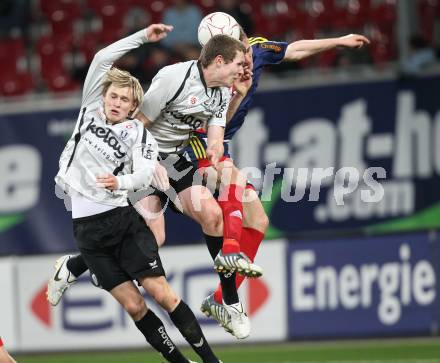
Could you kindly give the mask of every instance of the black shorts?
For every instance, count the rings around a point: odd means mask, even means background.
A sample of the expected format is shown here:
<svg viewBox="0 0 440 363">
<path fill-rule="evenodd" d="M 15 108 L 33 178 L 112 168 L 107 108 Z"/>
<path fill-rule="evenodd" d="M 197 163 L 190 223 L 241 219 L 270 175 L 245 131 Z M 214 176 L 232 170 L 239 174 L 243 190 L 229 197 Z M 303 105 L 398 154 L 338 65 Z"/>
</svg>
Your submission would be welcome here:
<svg viewBox="0 0 440 363">
<path fill-rule="evenodd" d="M 203 181 L 202 175 L 198 171 L 196 165 L 189 161 L 181 154 L 170 154 L 160 153 L 161 165 L 165 167 L 168 174 L 170 185 L 170 189 L 165 192 L 161 191 L 156 188 L 152 187 L 153 191 L 148 191 L 143 195 L 154 195 L 160 198 L 162 206 L 165 206 L 169 201 L 172 209 L 176 212 L 180 213 L 179 209 L 175 206 L 174 201 L 180 192 L 192 186 L 198 185 L 202 185 Z M 138 196 L 136 200 L 140 199 Z"/>
<path fill-rule="evenodd" d="M 170 182 L 170 185 L 178 195 L 182 191 L 194 185 L 201 185 L 202 181 L 202 176 L 198 172 L 196 167 L 193 163 L 189 161 L 181 154 L 167 154 L 161 153 L 160 155 L 161 159 L 160 164 L 166 168 Z"/>
<path fill-rule="evenodd" d="M 113 209 L 107 212 L 87 217 L 74 219 L 73 224 L 74 235 L 81 253 L 91 273 L 94 284 L 108 291 L 126 281 L 138 280 L 145 277 L 166 276 L 158 252 L 158 246 L 154 236 L 141 217 L 132 206 Z"/>
</svg>

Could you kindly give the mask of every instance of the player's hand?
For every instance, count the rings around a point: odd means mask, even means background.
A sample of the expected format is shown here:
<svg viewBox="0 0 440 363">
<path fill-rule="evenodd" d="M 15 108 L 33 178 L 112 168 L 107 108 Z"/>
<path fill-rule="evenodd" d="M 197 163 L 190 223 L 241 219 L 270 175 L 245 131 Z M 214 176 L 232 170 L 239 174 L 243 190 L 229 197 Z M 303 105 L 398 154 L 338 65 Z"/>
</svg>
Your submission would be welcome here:
<svg viewBox="0 0 440 363">
<path fill-rule="evenodd" d="M 169 189 L 170 185 L 168 176 L 166 168 L 162 166 L 159 162 L 157 162 L 153 176 L 152 185 L 156 188 L 162 191 L 165 191 Z"/>
<path fill-rule="evenodd" d="M 234 89 L 240 96 L 245 97 L 252 85 L 252 71 L 249 69 L 245 69 L 245 71 L 243 75 L 240 79 L 236 80 L 233 85 Z"/>
<path fill-rule="evenodd" d="M 105 174 L 107 175 L 97 176 L 96 181 L 96 186 L 99 187 L 106 188 L 110 190 L 114 190 L 118 189 L 118 182 L 116 177 L 112 174 Z"/>
<path fill-rule="evenodd" d="M 220 161 L 220 160 L 224 153 L 224 148 L 223 143 L 216 143 L 206 149 L 206 153 L 207 157 L 211 164 L 216 170 Z"/>
<path fill-rule="evenodd" d="M 173 26 L 159 23 L 160 24 L 152 24 L 146 28 L 146 32 L 147 38 L 149 42 L 157 42 L 166 37 L 169 32 L 173 30 Z"/>
<path fill-rule="evenodd" d="M 369 39 L 362 35 L 356 34 L 348 34 L 350 35 L 343 36 L 338 38 L 339 42 L 339 45 L 342 46 L 350 48 L 361 48 L 362 46 L 366 44 L 370 44 L 370 40 Z"/>
</svg>

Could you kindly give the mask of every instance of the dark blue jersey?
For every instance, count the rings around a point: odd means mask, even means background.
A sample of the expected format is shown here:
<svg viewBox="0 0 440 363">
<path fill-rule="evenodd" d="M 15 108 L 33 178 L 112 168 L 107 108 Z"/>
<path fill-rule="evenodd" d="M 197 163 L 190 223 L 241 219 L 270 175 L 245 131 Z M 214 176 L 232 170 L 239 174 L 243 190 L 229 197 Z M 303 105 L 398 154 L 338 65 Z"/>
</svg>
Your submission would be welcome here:
<svg viewBox="0 0 440 363">
<path fill-rule="evenodd" d="M 252 85 L 236 112 L 226 127 L 224 136 L 225 140 L 230 140 L 243 124 L 246 116 L 252 104 L 253 96 L 256 91 L 260 77 L 265 66 L 280 63 L 284 58 L 288 43 L 282 42 L 275 42 L 259 37 L 249 38 L 249 43 L 252 47 L 253 53 L 253 68 Z"/>
<path fill-rule="evenodd" d="M 253 53 L 253 74 L 252 78 L 253 82 L 251 87 L 232 118 L 226 127 L 224 139 L 226 140 L 225 145 L 225 151 L 224 156 L 229 158 L 228 142 L 240 128 L 244 122 L 246 116 L 252 104 L 253 98 L 257 88 L 259 80 L 263 70 L 266 65 L 277 64 L 281 62 L 284 58 L 288 44 L 284 42 L 273 42 L 261 37 L 249 38 L 249 42 L 252 47 Z M 199 130 L 193 135 L 200 140 L 193 139 L 185 149 L 185 157 L 189 160 L 196 163 L 206 158 L 206 141 L 205 143 L 206 134 L 205 130 Z"/>
</svg>

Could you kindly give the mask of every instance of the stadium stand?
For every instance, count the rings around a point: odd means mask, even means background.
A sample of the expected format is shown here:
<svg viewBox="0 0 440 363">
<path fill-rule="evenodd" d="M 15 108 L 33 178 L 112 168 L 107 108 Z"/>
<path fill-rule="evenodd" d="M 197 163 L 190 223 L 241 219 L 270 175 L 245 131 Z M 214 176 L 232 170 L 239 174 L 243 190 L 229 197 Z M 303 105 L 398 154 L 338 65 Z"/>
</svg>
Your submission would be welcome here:
<svg viewBox="0 0 440 363">
<path fill-rule="evenodd" d="M 0 75 L 1 87 L 0 92 L 2 96 L 13 96 L 36 92 L 63 92 L 78 89 L 77 79 L 82 73 L 80 69 L 90 63 L 92 56 L 99 46 L 109 43 L 134 30 L 132 26 L 133 15 L 142 11 L 146 14 L 146 22 L 159 22 L 165 10 L 172 5 L 172 0 L 129 0 L 125 1 L 105 0 L 29 0 L 30 8 L 23 13 L 22 1 L 10 2 L 8 7 L 3 7 L 1 16 L 6 17 L 13 13 L 18 19 L 27 17 L 30 23 L 27 29 L 19 20 L 1 33 L 0 44 Z M 261 35 L 271 39 L 293 41 L 299 39 L 332 36 L 337 34 L 355 32 L 364 34 L 372 40 L 372 44 L 359 60 L 348 56 L 342 63 L 336 52 L 324 53 L 312 60 L 300 63 L 299 67 L 326 69 L 348 63 L 371 63 L 375 66 L 380 67 L 397 59 L 398 51 L 395 38 L 396 12 L 396 0 L 303 0 L 299 1 L 279 0 L 264 1 L 260 0 L 244 0 L 239 3 L 240 10 L 251 18 L 255 35 Z M 417 0 L 417 11 L 420 18 L 420 33 L 431 44 L 435 43 L 435 30 L 440 14 L 440 0 Z M 211 0 L 194 0 L 193 2 L 205 14 L 216 10 L 216 3 Z M 153 61 L 146 59 L 141 62 L 147 74 L 152 73 L 148 68 Z"/>
</svg>

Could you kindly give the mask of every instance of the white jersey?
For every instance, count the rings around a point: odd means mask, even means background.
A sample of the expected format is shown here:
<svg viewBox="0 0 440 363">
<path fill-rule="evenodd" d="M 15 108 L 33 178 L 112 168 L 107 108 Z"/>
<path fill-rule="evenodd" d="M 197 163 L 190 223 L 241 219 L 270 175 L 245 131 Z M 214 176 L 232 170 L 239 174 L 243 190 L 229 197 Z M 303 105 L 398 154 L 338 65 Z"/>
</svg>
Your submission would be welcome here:
<svg viewBox="0 0 440 363">
<path fill-rule="evenodd" d="M 96 54 L 90 67 L 85 81 L 80 114 L 73 133 L 60 158 L 59 171 L 55 179 L 56 183 L 69 195 L 77 193 L 92 201 L 106 205 L 117 206 L 128 206 L 127 197 L 128 192 L 146 187 L 150 184 L 156 164 L 158 150 L 157 143 L 140 121 L 128 119 L 116 124 L 107 124 L 102 103 L 102 88 L 101 83 L 106 73 L 115 61 L 131 49 L 137 48 L 146 41 L 145 32 L 142 30 L 103 49 Z M 110 173 L 115 175 L 118 181 L 118 190 L 113 191 L 96 186 L 96 176 Z"/>
<path fill-rule="evenodd" d="M 228 87 L 207 87 L 203 75 L 200 63 L 194 60 L 167 66 L 161 69 L 154 78 L 150 87 L 146 93 L 140 111 L 153 123 L 149 130 L 157 141 L 160 152 L 169 153 L 177 153 L 187 145 L 192 131 L 214 125 L 225 127 L 226 123 L 226 114 L 230 99 L 230 93 Z"/>
</svg>

